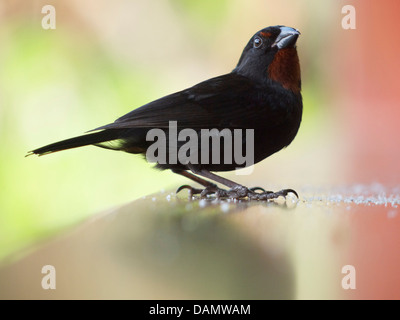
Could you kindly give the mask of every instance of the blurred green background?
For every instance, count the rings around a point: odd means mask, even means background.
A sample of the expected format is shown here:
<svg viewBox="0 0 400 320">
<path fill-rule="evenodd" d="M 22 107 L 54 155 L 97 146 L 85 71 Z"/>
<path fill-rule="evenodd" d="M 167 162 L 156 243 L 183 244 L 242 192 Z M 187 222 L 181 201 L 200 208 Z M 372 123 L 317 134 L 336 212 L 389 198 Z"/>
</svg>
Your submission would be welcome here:
<svg viewBox="0 0 400 320">
<path fill-rule="evenodd" d="M 111 122 L 133 109 L 162 96 L 182 89 L 214 76 L 229 72 L 234 68 L 247 41 L 255 32 L 267 26 L 280 24 L 298 28 L 302 33 L 298 45 L 302 68 L 304 111 L 303 123 L 298 136 L 290 147 L 258 165 L 252 176 L 230 176 L 240 182 L 269 187 L 289 185 L 294 188 L 301 183 L 317 184 L 329 180 L 331 184 L 341 179 L 341 170 L 331 170 L 341 166 L 340 156 L 333 159 L 332 154 L 344 146 L 336 143 L 327 144 L 332 136 L 332 126 L 337 112 L 328 108 L 331 101 L 330 79 L 326 76 L 335 65 L 326 65 L 326 56 L 332 46 L 329 41 L 341 27 L 341 2 L 308 0 L 296 1 L 245 1 L 211 0 L 201 1 L 181 0 L 159 1 L 96 1 L 92 0 L 46 1 L 0 0 L 0 132 L 2 145 L 0 151 L 0 260 L 61 229 L 75 224 L 93 215 L 163 189 L 173 189 L 186 181 L 173 173 L 156 171 L 140 157 L 93 147 L 86 147 L 39 158 L 35 157 L 23 158 L 28 151 L 46 144 L 81 134 L 86 131 Z M 44 16 L 41 11 L 45 4 L 52 4 L 56 10 L 56 30 L 44 30 L 41 23 Z M 310 161 L 317 156 L 320 162 L 310 175 Z M 325 42 L 318 36 L 325 33 Z"/>
</svg>

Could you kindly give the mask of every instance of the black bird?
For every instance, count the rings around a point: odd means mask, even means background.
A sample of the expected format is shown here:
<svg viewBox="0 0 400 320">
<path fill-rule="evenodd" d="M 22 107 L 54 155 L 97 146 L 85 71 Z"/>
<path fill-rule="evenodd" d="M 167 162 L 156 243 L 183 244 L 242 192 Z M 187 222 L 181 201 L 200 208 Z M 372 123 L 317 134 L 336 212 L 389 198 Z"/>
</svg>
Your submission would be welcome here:
<svg viewBox="0 0 400 320">
<path fill-rule="evenodd" d="M 298 30 L 283 26 L 271 26 L 261 30 L 252 37 L 245 47 L 237 65 L 230 73 L 207 80 L 185 90 L 171 94 L 142 106 L 119 118 L 113 123 L 97 128 L 91 133 L 54 143 L 31 151 L 27 154 L 43 155 L 72 148 L 90 145 L 137 154 L 145 155 L 154 141 L 147 136 L 151 129 L 158 128 L 167 135 L 165 141 L 167 150 L 170 145 L 176 144 L 175 153 L 184 145 L 185 141 L 172 141 L 169 128 L 170 121 L 176 121 L 177 131 L 187 128 L 193 129 L 200 139 L 202 129 L 228 129 L 232 134 L 235 129 L 252 129 L 254 134 L 254 164 L 289 145 L 297 134 L 301 122 L 302 111 L 301 81 L 299 60 L 296 48 L 296 42 L 300 34 Z M 191 193 L 203 196 L 214 194 L 218 197 L 243 198 L 266 200 L 286 195 L 290 192 L 297 194 L 293 189 L 287 189 L 276 192 L 266 191 L 261 188 L 248 188 L 210 172 L 213 171 L 228 171 L 248 165 L 234 160 L 215 163 L 207 161 L 172 162 L 169 153 L 164 163 L 157 162 L 156 167 L 163 170 L 170 169 L 175 173 L 182 175 L 204 186 L 203 191 L 186 185 L 179 188 L 177 192 L 185 188 L 189 189 Z M 224 190 L 204 178 L 223 184 L 232 189 Z M 224 158 L 225 138 L 217 151 Z M 244 151 L 248 142 L 247 138 L 242 138 L 242 148 Z M 191 149 L 184 151 L 190 156 Z M 199 154 L 194 158 L 201 159 Z"/>
</svg>

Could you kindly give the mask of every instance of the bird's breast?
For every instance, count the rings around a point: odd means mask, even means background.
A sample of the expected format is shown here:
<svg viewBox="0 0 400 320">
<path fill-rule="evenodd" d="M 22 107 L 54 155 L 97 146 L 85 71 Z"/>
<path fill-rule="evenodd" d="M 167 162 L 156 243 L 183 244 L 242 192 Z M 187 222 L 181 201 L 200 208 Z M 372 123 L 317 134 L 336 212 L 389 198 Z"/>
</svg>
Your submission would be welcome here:
<svg viewBox="0 0 400 320">
<path fill-rule="evenodd" d="M 278 51 L 275 55 L 272 61 L 268 67 L 268 77 L 272 80 L 282 85 L 286 89 L 291 91 L 296 94 L 300 92 L 301 88 L 301 76 L 299 59 L 296 48 L 286 48 Z"/>
</svg>

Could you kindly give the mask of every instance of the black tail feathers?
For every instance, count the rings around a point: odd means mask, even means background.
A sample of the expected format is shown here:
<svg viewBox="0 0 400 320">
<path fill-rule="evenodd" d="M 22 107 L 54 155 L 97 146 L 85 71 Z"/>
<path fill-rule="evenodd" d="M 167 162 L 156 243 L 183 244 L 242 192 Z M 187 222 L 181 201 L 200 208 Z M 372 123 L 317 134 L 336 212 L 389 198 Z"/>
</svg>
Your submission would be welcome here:
<svg viewBox="0 0 400 320">
<path fill-rule="evenodd" d="M 41 156 L 59 151 L 75 148 L 83 146 L 95 144 L 113 140 L 118 139 L 120 134 L 120 130 L 104 130 L 104 131 L 88 134 L 68 139 L 54 143 L 48 145 L 28 152 L 27 156 L 34 154 Z"/>
</svg>

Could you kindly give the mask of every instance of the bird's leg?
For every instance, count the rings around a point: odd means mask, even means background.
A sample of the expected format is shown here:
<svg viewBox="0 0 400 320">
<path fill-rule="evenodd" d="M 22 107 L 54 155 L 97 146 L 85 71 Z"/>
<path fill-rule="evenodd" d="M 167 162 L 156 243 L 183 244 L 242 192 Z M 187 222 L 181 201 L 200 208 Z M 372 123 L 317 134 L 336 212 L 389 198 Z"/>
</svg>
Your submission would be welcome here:
<svg viewBox="0 0 400 320">
<path fill-rule="evenodd" d="M 298 199 L 298 193 L 292 189 L 284 189 L 277 192 L 267 191 L 259 187 L 252 188 L 250 189 L 246 187 L 228 179 L 219 176 L 207 170 L 202 169 L 198 169 L 190 167 L 190 168 L 194 173 L 222 184 L 227 186 L 231 188 L 230 190 L 225 190 L 217 188 L 215 195 L 218 197 L 231 198 L 238 199 L 247 197 L 252 200 L 269 200 L 277 198 L 280 196 L 286 197 L 290 193 L 294 193 Z M 261 190 L 261 193 L 256 192 L 256 190 Z M 195 176 L 197 179 L 204 180 L 199 178 Z"/>
<path fill-rule="evenodd" d="M 207 170 L 202 169 L 198 169 L 191 167 L 189 167 L 194 173 L 217 182 L 218 183 L 222 184 L 231 188 L 230 190 L 226 190 L 218 188 L 214 193 L 218 198 L 246 198 L 249 189 L 231 180 L 224 178 L 213 173 Z"/>
<path fill-rule="evenodd" d="M 217 192 L 219 189 L 216 185 L 217 184 L 212 183 L 193 174 L 187 171 L 181 170 L 171 170 L 175 173 L 179 174 L 196 182 L 205 187 L 205 189 L 200 189 L 194 188 L 188 185 L 183 185 L 178 188 L 176 192 L 177 193 L 184 189 L 188 189 L 191 196 L 196 194 L 200 194 L 203 198 L 204 197 L 209 194 L 213 194 Z"/>
</svg>

